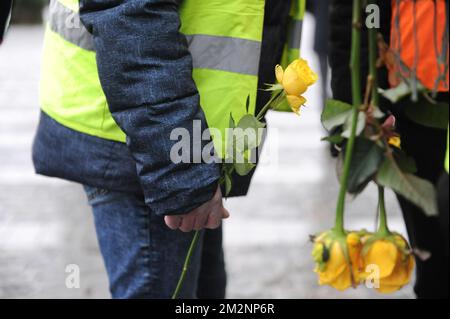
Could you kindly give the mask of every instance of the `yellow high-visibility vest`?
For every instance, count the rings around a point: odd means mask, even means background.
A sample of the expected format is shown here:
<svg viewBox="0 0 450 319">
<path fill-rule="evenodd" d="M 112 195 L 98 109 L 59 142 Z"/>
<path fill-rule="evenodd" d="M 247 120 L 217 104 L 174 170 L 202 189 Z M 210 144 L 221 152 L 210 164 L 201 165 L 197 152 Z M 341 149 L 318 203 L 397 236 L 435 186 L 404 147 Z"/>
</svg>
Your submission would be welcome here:
<svg viewBox="0 0 450 319">
<path fill-rule="evenodd" d="M 200 94 L 201 106 L 205 113 L 208 125 L 224 131 L 228 125 L 231 112 L 236 121 L 246 113 L 245 102 L 250 95 L 250 112 L 254 112 L 256 99 L 263 27 L 265 0 L 184 0 L 180 6 L 181 32 L 186 35 L 190 52 L 193 58 L 193 77 Z M 108 107 L 99 79 L 92 36 L 83 26 L 78 15 L 79 7 L 78 0 L 51 0 L 44 44 L 40 91 L 40 104 L 43 111 L 62 125 L 83 133 L 114 141 L 125 142 L 125 134 L 114 121 Z M 299 53 L 301 30 L 301 22 L 304 10 L 304 0 L 295 0 L 292 7 L 289 39 L 283 59 L 286 63 L 298 57 Z"/>
</svg>

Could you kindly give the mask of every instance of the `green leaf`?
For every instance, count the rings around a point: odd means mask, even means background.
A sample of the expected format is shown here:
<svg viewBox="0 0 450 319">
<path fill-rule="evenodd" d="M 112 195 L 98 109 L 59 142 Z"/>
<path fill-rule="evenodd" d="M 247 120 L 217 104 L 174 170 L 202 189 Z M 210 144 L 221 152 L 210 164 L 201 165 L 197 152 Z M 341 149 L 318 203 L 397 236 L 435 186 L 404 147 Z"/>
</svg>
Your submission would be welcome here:
<svg viewBox="0 0 450 319">
<path fill-rule="evenodd" d="M 230 128 L 235 128 L 235 122 L 231 112 L 230 112 L 229 127 Z"/>
<path fill-rule="evenodd" d="M 235 139 L 234 144 L 235 150 L 244 152 L 255 148 L 259 146 L 262 140 L 263 135 L 263 131 L 259 129 L 265 128 L 265 124 L 257 120 L 255 116 L 250 114 L 247 114 L 242 117 L 238 123 L 236 128 L 242 129 L 240 130 L 234 130 L 233 135 Z"/>
<path fill-rule="evenodd" d="M 228 174 L 226 175 L 225 176 L 225 196 L 228 196 L 231 191 L 232 187 L 232 179 Z"/>
<path fill-rule="evenodd" d="M 245 114 L 239 121 L 237 127 L 239 127 L 243 129 L 252 128 L 256 129 L 265 127 L 265 124 L 257 120 L 255 116 L 250 114 Z"/>
<path fill-rule="evenodd" d="M 234 163 L 234 167 L 237 174 L 241 176 L 245 176 L 249 174 L 256 166 L 254 163 L 246 162 L 242 163 Z"/>
<path fill-rule="evenodd" d="M 281 99 L 275 108 L 272 109 L 279 112 L 293 113 L 292 109 L 289 105 L 286 98 Z"/>
<path fill-rule="evenodd" d="M 326 104 L 321 116 L 322 125 L 329 131 L 331 131 L 335 128 L 342 125 L 346 122 L 349 117 L 351 118 L 353 106 L 347 103 L 342 102 L 337 100 L 329 99 L 326 102 Z"/>
<path fill-rule="evenodd" d="M 379 88 L 378 90 L 381 95 L 392 103 L 396 103 L 407 96 L 412 94 L 412 90 L 410 85 L 404 81 L 403 80 L 400 84 L 393 88 L 389 89 L 383 89 Z M 417 90 L 420 92 L 424 91 L 424 89 L 423 85 L 417 82 Z"/>
<path fill-rule="evenodd" d="M 405 113 L 408 118 L 414 122 L 424 126 L 434 128 L 446 130 L 448 126 L 449 118 L 449 105 L 441 102 L 433 103 L 429 101 L 424 97 L 420 97 L 417 103 L 409 103 L 405 108 Z"/>
<path fill-rule="evenodd" d="M 359 112 L 358 115 L 357 125 L 356 132 L 356 136 L 360 135 L 364 129 L 366 125 L 366 114 L 363 112 Z M 344 126 L 343 131 L 341 135 L 345 138 L 350 138 L 352 125 L 352 116 L 349 116 L 344 124 Z"/>
<path fill-rule="evenodd" d="M 232 176 L 234 169 L 234 164 L 232 163 L 224 163 L 222 167 L 222 170 L 221 183 L 223 183 L 225 187 L 225 197 L 228 196 L 232 188 Z"/>
<path fill-rule="evenodd" d="M 339 134 L 334 134 L 336 135 L 332 135 L 325 137 L 322 138 L 321 141 L 327 141 L 333 144 L 341 144 L 344 140 L 344 138 Z"/>
<path fill-rule="evenodd" d="M 386 115 L 386 114 L 382 112 L 380 108 L 375 106 L 372 113 L 372 116 L 377 119 L 381 119 L 385 117 Z"/>
<path fill-rule="evenodd" d="M 283 90 L 283 86 L 280 84 L 266 84 L 266 89 L 265 87 L 264 91 L 278 91 Z"/>
<path fill-rule="evenodd" d="M 384 150 L 374 142 L 364 138 L 357 138 L 355 141 L 354 152 L 350 167 L 348 185 L 348 192 L 353 194 L 360 193 L 370 181 L 381 165 L 384 155 Z"/>
<path fill-rule="evenodd" d="M 379 88 L 378 90 L 381 95 L 392 103 L 396 103 L 408 95 L 411 94 L 411 90 L 409 86 L 404 82 L 402 81 L 399 85 L 393 88 L 389 89 L 383 89 Z"/>
<path fill-rule="evenodd" d="M 399 149 L 395 148 L 394 151 L 394 157 L 397 164 L 402 171 L 406 173 L 414 174 L 417 172 L 417 168 L 415 160 L 411 157 L 409 157 L 406 153 Z"/>
<path fill-rule="evenodd" d="M 382 186 L 390 188 L 411 202 L 419 207 L 429 216 L 434 216 L 438 214 L 436 190 L 433 185 L 428 181 L 417 177 L 411 174 L 402 172 L 396 162 L 391 158 L 386 158 L 378 171 L 377 182 Z"/>
<path fill-rule="evenodd" d="M 247 115 L 249 113 L 250 99 L 250 95 L 248 95 L 246 101 L 246 111 Z"/>
</svg>

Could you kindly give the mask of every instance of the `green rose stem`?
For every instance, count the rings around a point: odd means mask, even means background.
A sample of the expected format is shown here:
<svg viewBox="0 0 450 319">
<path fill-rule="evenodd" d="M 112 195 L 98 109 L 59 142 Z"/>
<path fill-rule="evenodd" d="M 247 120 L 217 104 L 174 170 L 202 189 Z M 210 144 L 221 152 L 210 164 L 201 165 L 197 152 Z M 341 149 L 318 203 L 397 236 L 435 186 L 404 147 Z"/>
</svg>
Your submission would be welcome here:
<svg viewBox="0 0 450 319">
<path fill-rule="evenodd" d="M 368 32 L 369 39 L 369 73 L 370 79 L 372 83 L 371 102 L 373 106 L 379 106 L 378 80 L 377 67 L 376 65 L 377 61 L 377 32 L 375 28 L 370 28 Z M 387 218 L 385 202 L 385 190 L 383 186 L 378 186 L 378 199 L 379 219 L 379 223 L 378 234 L 382 236 L 387 236 L 391 234 L 387 222 Z M 371 0 L 370 3 L 375 3 L 375 1 Z"/>
<path fill-rule="evenodd" d="M 371 82 L 371 89 L 372 87 L 371 96 L 371 102 L 373 106 L 379 106 L 378 80 L 377 67 L 377 30 L 374 28 L 369 28 L 368 34 L 369 50 L 369 74 Z M 370 3 L 375 3 L 375 1 L 371 0 Z"/>
<path fill-rule="evenodd" d="M 353 155 L 359 111 L 362 102 L 361 91 L 360 59 L 361 47 L 361 0 L 353 0 L 352 27 L 352 35 L 351 58 L 350 64 L 351 74 L 352 95 L 353 113 L 351 127 L 351 133 L 346 146 L 345 156 L 342 174 L 340 184 L 340 189 L 336 211 L 336 218 L 334 230 L 339 233 L 345 234 L 344 225 L 344 219 L 345 201 L 349 176 L 350 167 Z"/>
<path fill-rule="evenodd" d="M 182 271 L 175 290 L 171 298 L 176 300 L 184 283 L 185 278 L 189 267 L 192 256 L 195 250 L 199 235 L 199 231 L 195 231 L 194 236 L 192 240 L 185 260 Z M 263 117 L 272 106 L 272 104 L 280 98 L 284 94 L 284 90 L 280 90 L 280 91 L 272 95 L 271 99 L 267 103 L 255 117 L 260 121 Z"/>
<path fill-rule="evenodd" d="M 262 119 L 270 108 L 272 107 L 272 103 L 278 99 L 283 93 L 284 95 L 284 90 L 280 90 L 280 91 L 272 95 L 271 99 L 269 100 L 256 116 L 257 120 L 262 120 Z"/>
<path fill-rule="evenodd" d="M 184 282 L 187 272 L 189 268 L 190 262 L 196 246 L 198 239 L 199 235 L 199 231 L 195 231 L 194 236 L 192 240 L 186 257 L 184 263 L 181 274 L 174 292 L 171 299 L 177 299 Z M 271 99 L 267 103 L 255 117 L 260 121 L 271 107 L 273 102 L 280 98 L 280 96 L 285 92 L 282 90 L 272 95 Z"/>
<path fill-rule="evenodd" d="M 378 186 L 378 191 L 379 197 L 378 201 L 379 211 L 379 223 L 378 234 L 384 237 L 390 235 L 390 231 L 387 224 L 387 219 L 385 203 L 384 191 L 384 187 Z"/>
<path fill-rule="evenodd" d="M 184 263 L 182 271 L 175 290 L 172 296 L 172 299 L 177 299 L 184 282 L 189 266 L 192 256 L 199 238 L 199 235 L 200 231 L 195 231 Z"/>
<path fill-rule="evenodd" d="M 195 231 L 194 236 L 190 245 L 183 267 L 182 272 L 179 279 L 175 290 L 172 296 L 172 299 L 177 299 L 184 282 L 190 263 L 192 256 L 195 250 L 199 235 L 199 231 Z M 284 95 L 284 90 L 281 90 L 273 94 L 271 98 L 267 103 L 256 116 L 257 120 L 261 120 L 267 112 L 272 106 L 272 104 L 276 101 L 282 96 Z"/>
</svg>

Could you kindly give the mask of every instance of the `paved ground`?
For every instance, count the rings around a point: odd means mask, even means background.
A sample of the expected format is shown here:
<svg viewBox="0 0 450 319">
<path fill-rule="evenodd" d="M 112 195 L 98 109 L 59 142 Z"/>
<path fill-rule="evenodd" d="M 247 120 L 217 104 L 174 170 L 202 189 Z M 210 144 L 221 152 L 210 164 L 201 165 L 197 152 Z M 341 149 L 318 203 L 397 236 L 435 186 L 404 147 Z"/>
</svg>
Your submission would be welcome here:
<svg viewBox="0 0 450 319">
<path fill-rule="evenodd" d="M 91 215 L 80 186 L 72 183 L 36 176 L 33 172 L 30 156 L 31 143 L 38 116 L 38 83 L 41 45 L 43 34 L 41 27 L 14 27 L 0 50 L 0 298 L 109 298 L 106 278 L 95 237 Z M 338 187 L 334 161 L 330 159 L 325 146 L 319 142 L 323 132 L 319 124 L 320 104 L 318 85 L 308 94 L 309 106 L 300 118 L 287 114 L 272 114 L 268 117 L 271 128 L 269 138 L 279 145 L 279 165 L 263 165 L 257 171 L 250 194 L 245 198 L 228 200 L 227 205 L 233 216 L 225 225 L 225 241 L 229 278 L 228 297 L 241 298 L 376 298 L 383 297 L 365 288 L 339 293 L 330 288 L 317 286 L 310 255 L 309 235 L 331 226 Z M 373 228 L 376 202 L 375 189 L 371 187 L 357 199 L 349 199 L 348 228 Z M 79 264 L 81 272 L 81 289 L 67 289 L 65 267 L 70 264 Z M 404 228 L 394 196 L 388 193 L 388 205 L 392 227 L 404 233 Z M 307 35 L 302 50 L 317 71 L 318 69 Z M 390 297 L 411 298 L 413 293 L 410 286 Z M 313 22 L 307 18 L 305 33 L 312 34 Z"/>
</svg>

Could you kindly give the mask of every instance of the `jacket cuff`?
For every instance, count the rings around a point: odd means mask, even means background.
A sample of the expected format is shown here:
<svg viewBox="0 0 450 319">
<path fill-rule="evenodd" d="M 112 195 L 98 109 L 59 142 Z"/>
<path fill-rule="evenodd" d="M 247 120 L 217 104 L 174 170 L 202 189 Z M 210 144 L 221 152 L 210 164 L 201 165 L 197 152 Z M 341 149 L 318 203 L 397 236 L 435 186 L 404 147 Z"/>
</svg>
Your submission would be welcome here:
<svg viewBox="0 0 450 319">
<path fill-rule="evenodd" d="M 174 215 L 183 215 L 188 213 L 210 200 L 214 195 L 219 184 L 220 172 L 216 164 L 202 164 L 208 166 L 206 170 L 209 175 L 202 186 L 197 186 L 196 188 L 184 189 L 175 193 L 163 200 L 156 202 L 148 202 L 146 196 L 146 203 L 150 208 L 152 212 L 159 216 Z"/>
</svg>

